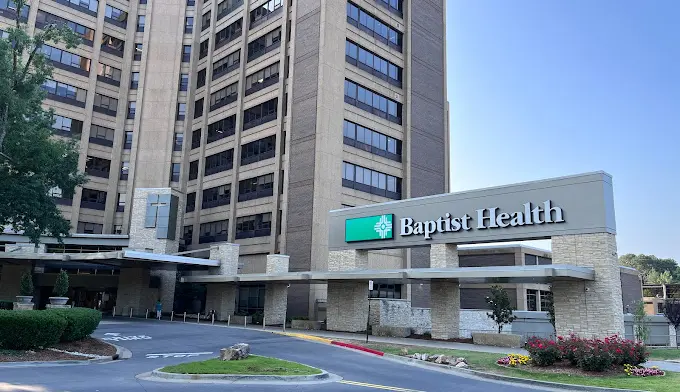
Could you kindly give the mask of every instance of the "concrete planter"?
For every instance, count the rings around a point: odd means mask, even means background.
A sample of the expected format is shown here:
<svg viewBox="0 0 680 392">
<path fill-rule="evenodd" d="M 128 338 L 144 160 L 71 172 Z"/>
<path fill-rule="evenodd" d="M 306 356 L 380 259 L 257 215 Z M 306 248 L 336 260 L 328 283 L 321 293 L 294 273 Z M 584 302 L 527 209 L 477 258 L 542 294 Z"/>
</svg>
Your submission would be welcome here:
<svg viewBox="0 0 680 392">
<path fill-rule="evenodd" d="M 252 324 L 252 316 L 242 316 L 232 315 L 230 319 L 230 324 L 233 325 L 239 326 L 240 325 L 248 324 Z"/>
<path fill-rule="evenodd" d="M 291 329 L 312 330 L 320 330 L 322 322 L 321 321 L 305 320 L 292 320 L 291 323 Z"/>
<path fill-rule="evenodd" d="M 69 299 L 68 297 L 49 297 L 50 303 L 52 305 L 66 305 Z"/>
<path fill-rule="evenodd" d="M 19 303 L 24 304 L 28 304 L 32 303 L 33 296 L 16 296 L 18 304 Z"/>
<path fill-rule="evenodd" d="M 521 335 L 508 334 L 490 333 L 472 333 L 473 344 L 501 347 L 517 348 L 521 347 Z"/>
</svg>

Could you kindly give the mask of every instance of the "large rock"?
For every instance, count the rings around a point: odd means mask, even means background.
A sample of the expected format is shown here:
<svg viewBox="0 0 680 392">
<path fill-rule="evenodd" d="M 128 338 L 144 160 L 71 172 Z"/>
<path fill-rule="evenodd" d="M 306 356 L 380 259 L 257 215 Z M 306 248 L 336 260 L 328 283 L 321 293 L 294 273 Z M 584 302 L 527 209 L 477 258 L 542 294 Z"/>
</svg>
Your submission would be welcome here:
<svg viewBox="0 0 680 392">
<path fill-rule="evenodd" d="M 250 353 L 250 348 L 248 344 L 240 343 L 235 345 L 228 348 L 224 348 L 220 350 L 220 359 L 224 361 L 236 360 L 240 360 L 244 359 L 248 357 Z"/>
</svg>

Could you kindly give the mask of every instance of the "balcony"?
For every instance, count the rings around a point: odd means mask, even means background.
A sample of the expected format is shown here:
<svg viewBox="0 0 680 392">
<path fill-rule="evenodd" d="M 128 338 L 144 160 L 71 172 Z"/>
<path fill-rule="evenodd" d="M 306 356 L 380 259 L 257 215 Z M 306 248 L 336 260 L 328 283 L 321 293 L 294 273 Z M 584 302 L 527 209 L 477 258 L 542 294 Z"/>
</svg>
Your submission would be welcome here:
<svg viewBox="0 0 680 392">
<path fill-rule="evenodd" d="M 246 130 L 274 120 L 278 117 L 276 112 L 269 114 L 259 118 L 255 120 L 252 120 L 243 124 L 243 130 Z"/>
<path fill-rule="evenodd" d="M 236 102 L 238 97 L 238 94 L 233 94 L 229 96 L 228 96 L 214 104 L 210 106 L 209 111 L 211 112 L 215 110 L 230 104 Z"/>
<path fill-rule="evenodd" d="M 54 94 L 48 93 L 47 96 L 48 99 L 68 104 L 76 106 L 83 108 L 86 106 L 85 102 L 80 101 L 76 100 L 78 99 L 65 97 Z"/>
<path fill-rule="evenodd" d="M 280 81 L 278 76 L 275 78 L 271 78 L 260 83 L 253 84 L 250 88 L 245 91 L 246 96 L 276 84 Z"/>
</svg>

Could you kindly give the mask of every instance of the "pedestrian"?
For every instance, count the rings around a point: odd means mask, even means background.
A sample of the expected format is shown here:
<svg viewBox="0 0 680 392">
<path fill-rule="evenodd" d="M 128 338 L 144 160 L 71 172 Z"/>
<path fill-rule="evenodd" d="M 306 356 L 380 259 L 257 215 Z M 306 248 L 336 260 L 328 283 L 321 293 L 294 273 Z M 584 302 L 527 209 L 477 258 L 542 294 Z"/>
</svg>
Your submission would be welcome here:
<svg viewBox="0 0 680 392">
<path fill-rule="evenodd" d="M 159 321 L 161 318 L 162 308 L 162 304 L 160 299 L 157 300 L 155 307 L 156 313 L 156 317 Z"/>
</svg>

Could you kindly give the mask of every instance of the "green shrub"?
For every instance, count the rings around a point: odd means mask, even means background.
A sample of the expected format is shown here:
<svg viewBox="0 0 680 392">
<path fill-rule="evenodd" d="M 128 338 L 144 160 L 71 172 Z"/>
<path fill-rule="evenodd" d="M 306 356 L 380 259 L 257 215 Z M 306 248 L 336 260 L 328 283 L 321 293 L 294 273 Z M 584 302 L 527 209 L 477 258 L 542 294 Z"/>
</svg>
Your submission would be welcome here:
<svg viewBox="0 0 680 392">
<path fill-rule="evenodd" d="M 20 279 L 20 296 L 33 296 L 34 291 L 33 278 L 31 272 L 27 272 L 23 273 Z"/>
<path fill-rule="evenodd" d="M 543 367 L 552 365 L 561 359 L 562 355 L 557 343 L 553 340 L 536 337 L 531 337 L 525 345 L 525 348 L 530 354 L 532 362 L 536 365 Z"/>
<path fill-rule="evenodd" d="M 98 326 L 102 316 L 100 311 L 87 308 L 66 308 L 64 309 L 52 309 L 45 311 L 56 315 L 64 319 L 67 323 L 63 333 L 60 338 L 61 342 L 66 342 L 84 339 L 85 338 L 93 333 Z"/>
<path fill-rule="evenodd" d="M 24 350 L 48 347 L 58 343 L 65 330 L 67 322 L 64 318 L 52 312 L 33 310 L 12 311 L 6 310 L 0 310 L 0 348 L 20 350 Z"/>
<path fill-rule="evenodd" d="M 53 289 L 53 293 L 58 297 L 62 297 L 66 295 L 68 291 L 69 287 L 69 278 L 66 272 L 62 269 L 57 276 Z"/>
</svg>

